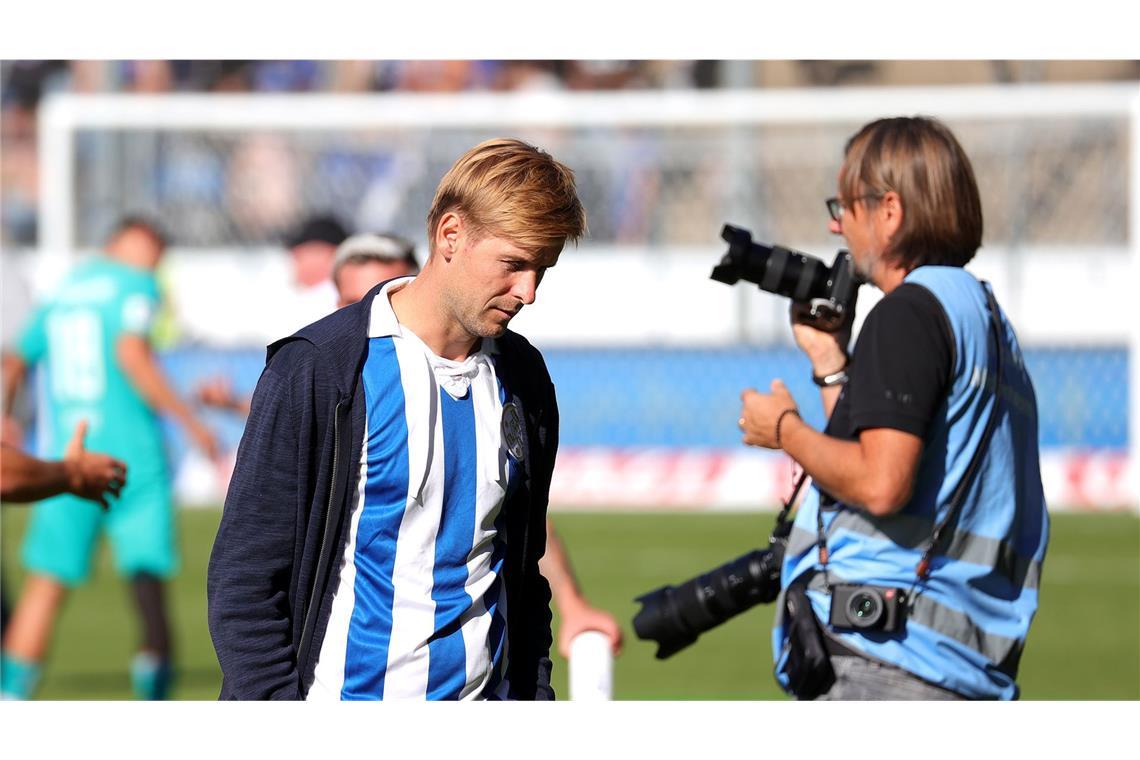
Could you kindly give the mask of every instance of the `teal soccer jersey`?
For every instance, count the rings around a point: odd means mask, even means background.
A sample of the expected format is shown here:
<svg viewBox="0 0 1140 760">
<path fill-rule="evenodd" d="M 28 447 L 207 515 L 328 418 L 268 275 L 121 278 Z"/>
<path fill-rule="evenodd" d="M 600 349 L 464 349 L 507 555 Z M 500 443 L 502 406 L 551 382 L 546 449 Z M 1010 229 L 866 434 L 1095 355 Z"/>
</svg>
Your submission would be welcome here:
<svg viewBox="0 0 1140 760">
<path fill-rule="evenodd" d="M 127 485 L 105 514 L 96 504 L 66 495 L 43 501 L 34 510 L 24 549 L 25 566 L 74 586 L 86 578 L 99 534 L 106 531 L 114 547 L 117 567 L 127 575 L 145 571 L 163 577 L 172 574 L 177 564 L 169 475 L 159 420 L 130 382 L 117 360 L 116 344 L 123 335 L 147 336 L 160 302 L 155 274 L 98 256 L 80 265 L 66 278 L 55 294 L 36 310 L 14 349 L 27 363 L 40 366 L 40 451 L 45 457 L 60 458 L 80 419 L 89 423 L 85 447 L 123 459 L 128 466 Z"/>
<path fill-rule="evenodd" d="M 15 348 L 28 364 L 39 364 L 45 375 L 41 385 L 40 413 L 46 415 L 40 426 L 42 455 L 59 458 L 80 419 L 89 421 L 87 447 L 126 460 L 131 477 L 165 474 L 166 468 L 158 419 L 130 383 L 116 359 L 116 341 L 127 334 L 147 336 L 160 300 L 154 273 L 98 257 L 78 266 L 49 300 L 38 307 Z"/>
</svg>

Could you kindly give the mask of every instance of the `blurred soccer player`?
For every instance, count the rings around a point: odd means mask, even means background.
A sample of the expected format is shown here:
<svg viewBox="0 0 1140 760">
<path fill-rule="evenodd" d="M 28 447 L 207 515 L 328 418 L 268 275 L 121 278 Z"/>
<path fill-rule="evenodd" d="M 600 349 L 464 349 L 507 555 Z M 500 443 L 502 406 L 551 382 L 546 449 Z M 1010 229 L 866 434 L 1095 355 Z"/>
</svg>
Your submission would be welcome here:
<svg viewBox="0 0 1140 760">
<path fill-rule="evenodd" d="M 72 271 L 52 298 L 37 308 L 12 351 L 4 355 L 5 413 L 31 364 L 41 363 L 47 370 L 46 401 L 41 413 L 48 421 L 44 451 L 50 456 L 61 456 L 75 426 L 83 420 L 89 425 L 90 446 L 125 461 L 132 477 L 108 511 L 72 495 L 57 496 L 34 506 L 22 556 L 29 573 L 4 639 L 3 690 L 6 697 L 25 698 L 32 694 L 65 591 L 86 581 L 99 534 L 106 532 L 113 545 L 117 569 L 129 579 L 142 624 L 142 645 L 132 664 L 132 680 L 137 697 L 159 700 L 167 695 L 171 676 L 171 640 L 164 599 L 164 580 L 174 573 L 178 565 L 170 480 L 157 412 L 171 416 L 180 423 L 192 441 L 212 458 L 218 452 L 214 437 L 171 388 L 151 350 L 148 336 L 159 301 L 154 271 L 165 249 L 164 237 L 151 223 L 135 217 L 123 220 L 107 242 L 106 255 L 91 258 Z"/>
<path fill-rule="evenodd" d="M 272 345 L 254 396 L 210 564 L 208 588 L 210 628 L 223 673 L 222 699 L 401 699 L 550 698 L 550 590 L 537 568 L 545 547 L 545 512 L 557 442 L 557 411 L 553 388 L 540 354 L 506 325 L 523 306 L 532 303 L 543 275 L 557 260 L 566 240 L 577 240 L 586 230 L 571 171 L 537 148 L 515 140 L 491 140 L 467 151 L 442 179 L 428 216 L 429 258 L 419 276 L 391 280 L 359 301 Z"/>
<path fill-rule="evenodd" d="M 363 233 L 349 237 L 337 250 L 333 272 L 340 308 L 359 301 L 377 284 L 393 278 L 417 274 L 419 270 L 413 243 L 395 235 Z M 569 658 L 571 641 L 577 634 L 590 630 L 600 631 L 608 637 L 614 655 L 621 651 L 623 631 L 611 613 L 592 606 L 583 594 L 572 571 L 566 550 L 551 521 L 546 521 L 547 549 L 539 563 L 540 571 L 550 584 L 554 602 L 558 608 L 560 623 L 557 642 L 560 655 Z"/>
</svg>

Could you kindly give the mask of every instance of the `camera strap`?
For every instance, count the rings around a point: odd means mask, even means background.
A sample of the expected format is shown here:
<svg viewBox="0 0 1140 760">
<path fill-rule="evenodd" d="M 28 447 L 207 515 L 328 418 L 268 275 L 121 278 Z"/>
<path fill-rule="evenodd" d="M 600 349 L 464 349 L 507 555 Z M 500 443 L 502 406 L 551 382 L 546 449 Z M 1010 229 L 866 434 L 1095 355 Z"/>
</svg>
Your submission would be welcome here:
<svg viewBox="0 0 1140 760">
<path fill-rule="evenodd" d="M 787 538 L 791 532 L 792 524 L 788 517 L 794 506 L 801 490 L 808 477 L 807 473 L 801 469 L 798 477 L 795 481 L 791 494 L 784 502 L 781 509 L 776 518 L 774 527 L 769 538 L 770 545 Z"/>
<path fill-rule="evenodd" d="M 988 420 L 982 437 L 966 470 L 951 496 L 949 506 L 942 520 L 935 525 L 929 543 L 915 569 L 916 578 L 908 592 L 908 598 L 913 599 L 914 586 L 923 581 L 929 576 L 932 558 L 941 543 L 946 528 L 953 522 L 961 507 L 969 487 L 973 480 L 997 423 L 999 396 L 1002 376 L 1003 356 L 999 311 L 997 304 L 988 283 L 981 281 L 981 286 L 987 301 L 990 325 L 995 347 L 994 394 L 994 409 Z M 829 554 L 826 544 L 826 533 L 821 509 L 817 509 L 816 519 L 819 560 L 826 587 L 830 593 L 831 586 L 828 571 Z M 800 481 L 777 521 L 777 527 L 785 516 L 803 481 L 802 476 Z"/>
<path fill-rule="evenodd" d="M 951 497 L 949 506 L 943 519 L 935 525 L 928 547 L 916 567 L 916 583 L 926 580 L 930 572 L 931 561 L 936 550 L 941 543 L 945 529 L 954 521 L 964 501 L 968 489 L 975 475 L 998 420 L 1003 361 L 1003 343 L 1001 336 L 999 310 L 989 284 L 982 280 L 981 286 L 986 297 L 995 349 L 995 364 L 993 384 L 993 410 L 988 420 L 981 439 L 966 470 Z"/>
</svg>

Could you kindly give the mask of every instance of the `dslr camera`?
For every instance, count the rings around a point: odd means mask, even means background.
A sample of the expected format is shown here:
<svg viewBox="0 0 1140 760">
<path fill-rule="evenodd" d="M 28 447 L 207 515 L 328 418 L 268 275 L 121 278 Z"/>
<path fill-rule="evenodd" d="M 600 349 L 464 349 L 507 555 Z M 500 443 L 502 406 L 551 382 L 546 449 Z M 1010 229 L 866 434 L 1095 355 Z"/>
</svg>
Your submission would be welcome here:
<svg viewBox="0 0 1140 760">
<path fill-rule="evenodd" d="M 712 273 L 710 278 L 731 285 L 742 279 L 757 285 L 763 290 L 785 296 L 808 307 L 808 318 L 803 322 L 827 332 L 836 332 L 847 323 L 854 311 L 859 286 L 863 283 L 854 270 L 850 254 L 845 250 L 839 250 L 831 268 L 818 258 L 778 245 L 769 246 L 752 241 L 751 233 L 745 229 L 725 224 L 720 235 L 730 247 Z"/>
</svg>

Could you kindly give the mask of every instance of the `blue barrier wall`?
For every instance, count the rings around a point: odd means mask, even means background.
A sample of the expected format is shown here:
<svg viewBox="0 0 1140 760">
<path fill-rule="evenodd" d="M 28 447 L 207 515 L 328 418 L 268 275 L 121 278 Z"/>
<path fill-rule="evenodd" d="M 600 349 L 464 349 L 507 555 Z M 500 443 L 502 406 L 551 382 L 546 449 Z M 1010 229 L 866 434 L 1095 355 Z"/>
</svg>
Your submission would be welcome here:
<svg viewBox="0 0 1140 760">
<path fill-rule="evenodd" d="M 714 447 L 739 446 L 738 426 L 741 390 L 749 386 L 766 391 L 773 378 L 782 378 L 798 401 L 806 419 L 818 428 L 824 419 L 807 360 L 794 348 L 732 347 L 716 349 L 646 348 L 634 349 L 552 349 L 543 351 L 559 394 L 562 445 Z M 1041 447 L 1079 447 L 1121 449 L 1127 448 L 1128 408 L 1127 350 L 1123 348 L 1051 348 L 1026 351 L 1026 360 L 1036 388 L 1040 419 Z M 205 377 L 227 375 L 238 393 L 251 393 L 264 363 L 264 350 L 226 351 L 187 348 L 165 353 L 162 360 L 181 391 L 188 392 Z M 230 445 L 236 445 L 243 422 L 234 414 L 210 411 L 207 416 Z M 178 434 L 174 435 L 175 452 L 183 445 Z"/>
</svg>

